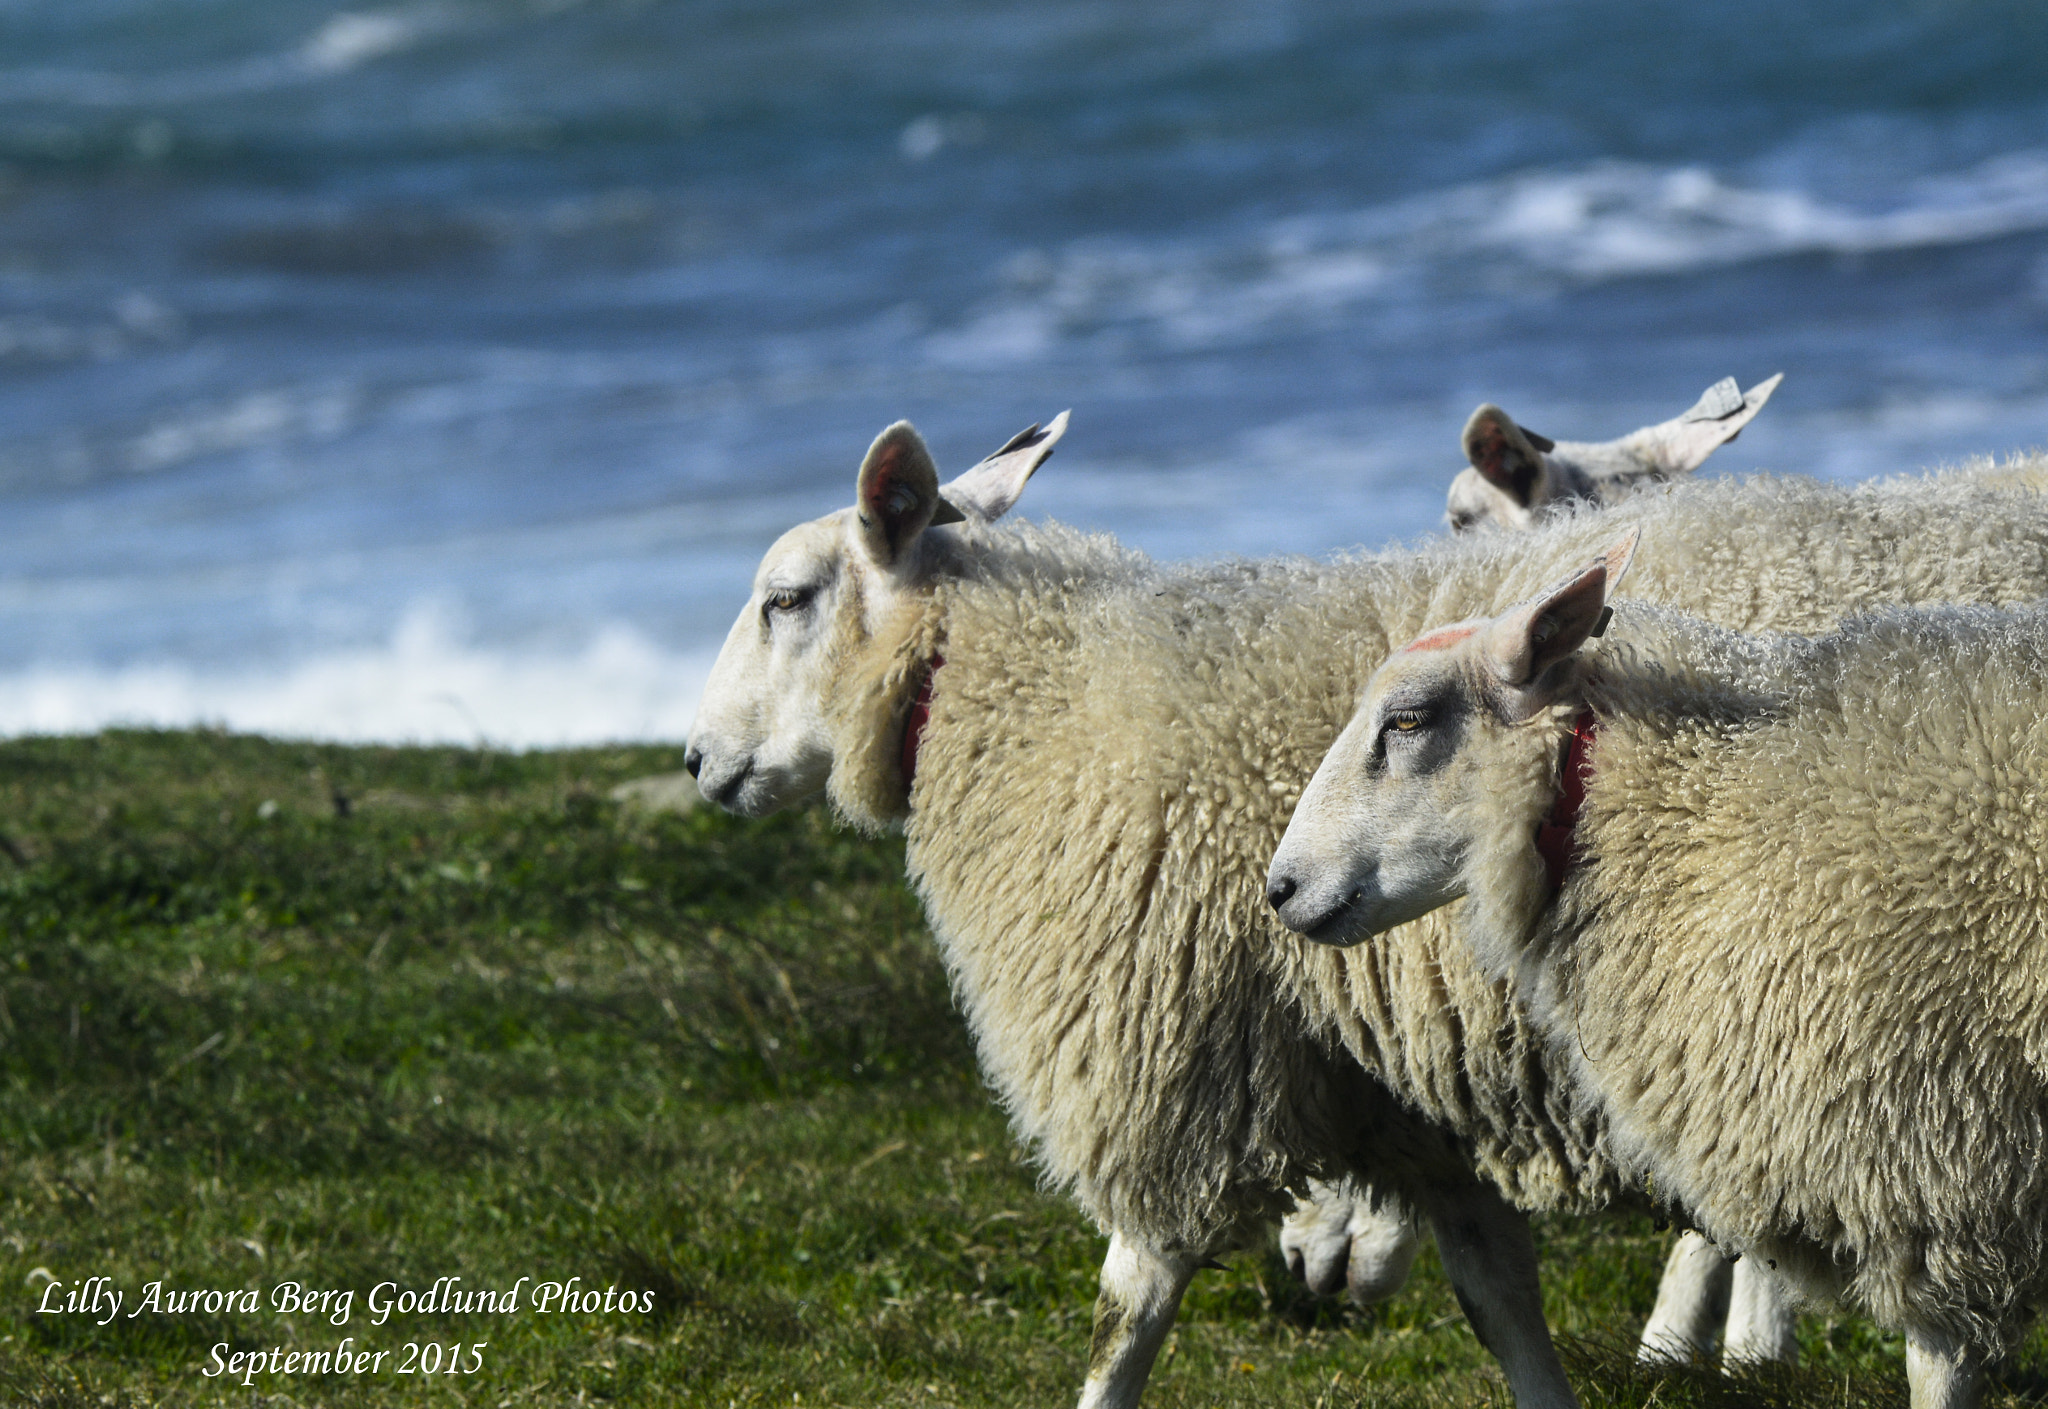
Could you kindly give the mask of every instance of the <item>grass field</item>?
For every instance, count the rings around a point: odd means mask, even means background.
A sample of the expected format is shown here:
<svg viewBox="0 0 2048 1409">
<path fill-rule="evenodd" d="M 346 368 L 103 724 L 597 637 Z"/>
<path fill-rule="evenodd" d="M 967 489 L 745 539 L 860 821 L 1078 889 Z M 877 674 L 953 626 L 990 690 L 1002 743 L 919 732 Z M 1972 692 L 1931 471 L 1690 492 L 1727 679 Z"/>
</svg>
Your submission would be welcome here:
<svg viewBox="0 0 2048 1409">
<path fill-rule="evenodd" d="M 310 746 L 211 734 L 113 734 L 0 744 L 0 1330 L 0 1401 L 29 1405 L 236 1404 L 1056 1405 L 1071 1402 L 1082 1375 L 1101 1237 L 1067 1205 L 1044 1195 L 985 1094 L 893 843 L 856 839 L 815 809 L 762 822 L 627 812 L 605 798 L 618 781 L 680 766 L 676 749 L 529 754 Z M 1269 1251 L 1200 1276 L 1153 1381 L 1154 1405 L 1505 1404 L 1505 1390 L 1427 1256 L 1406 1293 L 1368 1312 L 1311 1300 Z M 1549 1312 L 1588 1406 L 1903 1403 L 1899 1346 L 1852 1321 L 1808 1316 L 1801 1371 L 1726 1381 L 1706 1371 L 1638 1372 L 1626 1353 L 1650 1299 L 1665 1240 L 1638 1222 L 1553 1222 L 1542 1226 Z M 333 1350 L 347 1336 L 351 1355 L 385 1353 L 360 1373 L 285 1372 L 286 1353 Z M 406 1309 L 436 1286 L 519 1296 L 515 1310 Z M 117 1314 L 45 1314 L 96 1276 L 125 1298 Z M 535 1288 L 572 1282 L 575 1295 L 612 1290 L 611 1306 L 538 1309 Z M 288 1285 L 350 1295 L 346 1315 L 279 1305 Z M 2005 1400 L 2037 1385 L 2028 1360 L 2008 1377 Z"/>
</svg>

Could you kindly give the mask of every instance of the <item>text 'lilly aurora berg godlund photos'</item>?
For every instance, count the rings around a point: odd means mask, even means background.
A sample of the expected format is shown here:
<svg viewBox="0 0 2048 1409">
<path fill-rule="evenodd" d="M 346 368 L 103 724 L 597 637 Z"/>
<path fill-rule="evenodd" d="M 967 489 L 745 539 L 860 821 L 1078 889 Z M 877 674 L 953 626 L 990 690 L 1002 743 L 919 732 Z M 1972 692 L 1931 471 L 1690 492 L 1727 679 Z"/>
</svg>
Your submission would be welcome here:
<svg viewBox="0 0 2048 1409">
<path fill-rule="evenodd" d="M 160 1279 L 146 1283 L 132 1299 L 109 1278 L 96 1276 L 72 1286 L 37 1268 L 46 1279 L 36 1312 L 46 1315 L 83 1316 L 102 1326 L 120 1317 L 249 1314 L 268 1309 L 281 1314 L 317 1317 L 335 1327 L 349 1326 L 357 1304 L 357 1289 L 313 1288 L 296 1281 L 277 1282 L 265 1293 L 257 1289 L 169 1288 Z M 460 1277 L 441 1277 L 424 1290 L 385 1281 L 373 1285 L 361 1301 L 369 1326 L 383 1327 L 394 1314 L 645 1315 L 655 1309 L 653 1290 L 584 1287 L 580 1276 L 561 1281 L 521 1277 L 504 1289 L 462 1289 Z M 487 1342 L 407 1342 L 386 1348 L 368 1345 L 349 1335 L 330 1347 L 276 1345 L 256 1350 L 232 1350 L 228 1342 L 214 1344 L 198 1372 L 206 1378 L 238 1378 L 246 1387 L 264 1375 L 354 1375 L 375 1374 L 474 1375 L 484 1371 Z"/>
</svg>

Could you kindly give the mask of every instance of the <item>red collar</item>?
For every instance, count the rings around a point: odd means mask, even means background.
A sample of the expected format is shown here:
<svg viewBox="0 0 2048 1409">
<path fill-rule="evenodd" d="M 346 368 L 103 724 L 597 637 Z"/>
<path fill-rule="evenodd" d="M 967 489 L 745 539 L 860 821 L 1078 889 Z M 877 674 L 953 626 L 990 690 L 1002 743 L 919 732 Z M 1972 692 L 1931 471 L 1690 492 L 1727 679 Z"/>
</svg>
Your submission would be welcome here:
<svg viewBox="0 0 2048 1409">
<path fill-rule="evenodd" d="M 1551 895 L 1556 896 L 1576 863 L 1575 830 L 1584 801 L 1591 765 L 1588 753 L 1597 731 L 1597 720 L 1589 708 L 1576 717 L 1567 736 L 1560 768 L 1560 784 L 1557 799 L 1549 816 L 1537 827 L 1535 844 L 1546 865 Z"/>
<path fill-rule="evenodd" d="M 943 656 L 934 655 L 924 675 L 910 709 L 906 722 L 901 751 L 901 764 L 906 793 L 913 782 L 923 732 L 929 721 L 935 673 L 945 664 Z"/>
</svg>

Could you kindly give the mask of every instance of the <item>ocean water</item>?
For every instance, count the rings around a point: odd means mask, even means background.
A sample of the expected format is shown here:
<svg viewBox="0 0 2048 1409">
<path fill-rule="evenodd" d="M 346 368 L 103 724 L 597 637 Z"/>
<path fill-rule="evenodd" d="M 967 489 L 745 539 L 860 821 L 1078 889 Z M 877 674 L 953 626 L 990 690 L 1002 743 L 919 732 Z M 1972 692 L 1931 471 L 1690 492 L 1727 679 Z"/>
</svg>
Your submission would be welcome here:
<svg viewBox="0 0 2048 1409">
<path fill-rule="evenodd" d="M 2032 1 L 1349 0 L 944 4 L 929 0 L 432 0 L 356 9 L 303 0 L 30 0 L 0 8 L 0 732 L 198 720 L 297 735 L 544 742 L 678 737 L 760 552 L 788 524 L 844 505 L 868 439 L 908 415 L 952 471 L 1067 406 L 1074 425 L 1022 510 L 1112 531 L 1158 555 L 1327 550 L 1436 532 L 1464 416 L 1489 399 L 1551 437 L 1603 438 L 1679 412 L 1713 380 L 1787 374 L 1770 407 L 1712 466 L 1857 478 L 2048 444 L 2048 11 Z"/>
</svg>

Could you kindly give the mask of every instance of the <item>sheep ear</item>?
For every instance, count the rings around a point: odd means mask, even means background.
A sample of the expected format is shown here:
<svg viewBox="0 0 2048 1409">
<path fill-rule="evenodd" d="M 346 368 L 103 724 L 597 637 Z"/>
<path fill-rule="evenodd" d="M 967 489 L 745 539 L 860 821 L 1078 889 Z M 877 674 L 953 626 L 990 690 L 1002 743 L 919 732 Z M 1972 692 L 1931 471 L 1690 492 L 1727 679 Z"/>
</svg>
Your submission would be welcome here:
<svg viewBox="0 0 2048 1409">
<path fill-rule="evenodd" d="M 1554 448 L 1554 442 L 1519 426 L 1498 407 L 1487 403 L 1479 407 L 1469 419 L 1461 439 L 1470 465 L 1482 476 L 1526 508 L 1536 502 L 1536 494 L 1545 470 L 1542 454 Z"/>
<path fill-rule="evenodd" d="M 950 519 L 939 519 L 941 507 L 950 509 L 939 496 L 936 465 L 920 436 L 908 421 L 901 421 L 884 430 L 867 452 L 857 478 L 856 514 L 863 543 L 873 560 L 884 567 L 895 566 L 921 531 L 934 522 L 960 520 L 956 509 Z"/>
<path fill-rule="evenodd" d="M 1696 405 L 1675 419 L 1634 433 L 1638 451 L 1665 474 L 1691 473 L 1722 445 L 1732 441 L 1763 407 L 1783 378 L 1782 372 L 1742 393 L 1734 378 L 1726 378 L 1707 390 Z"/>
<path fill-rule="evenodd" d="M 1492 621 L 1485 631 L 1481 652 L 1495 678 L 1515 693 L 1518 717 L 1525 717 L 1549 703 L 1560 681 L 1550 676 L 1553 668 L 1572 656 L 1586 640 L 1603 632 L 1609 615 L 1608 598 L 1630 568 L 1641 530 L 1632 528 L 1587 567 Z"/>
<path fill-rule="evenodd" d="M 1064 411 L 1042 428 L 1033 424 L 987 458 L 947 484 L 941 490 L 943 502 L 959 507 L 963 517 L 991 523 L 1014 507 L 1031 475 L 1050 455 L 1067 428 L 1070 412 Z"/>
</svg>

